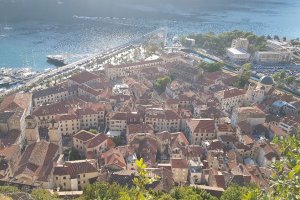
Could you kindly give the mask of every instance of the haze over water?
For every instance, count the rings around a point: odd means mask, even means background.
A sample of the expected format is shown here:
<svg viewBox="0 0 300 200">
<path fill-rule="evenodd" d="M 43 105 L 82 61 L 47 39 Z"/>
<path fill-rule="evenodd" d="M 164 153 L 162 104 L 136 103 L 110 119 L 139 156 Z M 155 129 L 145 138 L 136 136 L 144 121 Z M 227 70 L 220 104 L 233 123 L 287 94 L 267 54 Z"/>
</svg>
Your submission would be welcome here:
<svg viewBox="0 0 300 200">
<path fill-rule="evenodd" d="M 28 66 L 41 71 L 50 66 L 46 61 L 46 54 L 65 54 L 75 59 L 113 47 L 123 44 L 159 27 L 167 27 L 170 35 L 212 31 L 218 33 L 238 29 L 255 32 L 260 35 L 274 35 L 285 36 L 289 38 L 300 38 L 300 0 L 294 0 L 285 1 L 281 0 L 187 0 L 38 0 L 0 0 L 0 67 L 23 67 Z M 12 30 L 4 30 L 3 26 L 12 26 Z"/>
</svg>

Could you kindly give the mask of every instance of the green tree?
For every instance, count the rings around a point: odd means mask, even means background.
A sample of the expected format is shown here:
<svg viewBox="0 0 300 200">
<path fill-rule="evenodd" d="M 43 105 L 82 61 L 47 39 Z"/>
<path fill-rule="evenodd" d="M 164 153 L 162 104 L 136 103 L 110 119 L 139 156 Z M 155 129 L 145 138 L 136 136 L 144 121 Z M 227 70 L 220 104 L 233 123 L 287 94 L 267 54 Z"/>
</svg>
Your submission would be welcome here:
<svg viewBox="0 0 300 200">
<path fill-rule="evenodd" d="M 146 190 L 146 186 L 150 184 L 156 180 L 154 180 L 149 178 L 149 171 L 145 169 L 147 167 L 143 160 L 143 158 L 139 159 L 141 160 L 136 160 L 137 171 L 138 173 L 137 177 L 134 178 L 133 181 L 134 184 L 136 189 L 136 194 L 134 199 L 137 200 L 145 200 L 148 193 Z"/>
<path fill-rule="evenodd" d="M 171 79 L 169 76 L 166 76 L 162 77 L 156 80 L 154 84 L 154 89 L 160 94 L 164 92 L 166 88 L 166 86 L 170 83 L 171 83 L 172 80 Z"/>
<path fill-rule="evenodd" d="M 205 62 L 201 62 L 199 65 L 199 68 L 202 68 L 204 71 L 209 72 L 213 72 L 222 70 L 223 66 L 224 68 L 224 63 L 219 62 L 209 63 Z"/>
<path fill-rule="evenodd" d="M 98 134 L 98 133 L 97 129 L 90 128 L 88 131 L 94 134 Z"/>
<path fill-rule="evenodd" d="M 246 87 L 244 86 L 247 84 L 248 84 L 251 77 L 251 71 L 252 65 L 251 63 L 247 63 L 243 65 L 241 69 L 242 71 L 235 85 L 236 86 L 240 88 Z"/>
<path fill-rule="evenodd" d="M 122 145 L 122 140 L 120 136 L 117 136 L 112 138 L 113 142 L 117 145 L 115 146 L 118 146 Z"/>
<path fill-rule="evenodd" d="M 297 79 L 293 76 L 288 76 L 290 77 L 285 78 L 285 82 L 287 85 L 291 85 L 293 83 L 295 83 L 293 82 Z"/>
<path fill-rule="evenodd" d="M 231 185 L 233 186 L 228 187 L 223 193 L 220 199 L 221 200 L 241 200 L 243 199 L 243 195 L 247 193 L 249 189 L 249 188 L 236 185 Z"/>
<path fill-rule="evenodd" d="M 189 187 L 185 186 L 187 187 L 176 187 L 172 189 L 170 193 L 173 198 L 177 200 L 177 199 L 184 200 L 218 200 L 216 199 L 218 198 L 214 197 L 205 191 L 204 190 L 193 187 Z"/>
<path fill-rule="evenodd" d="M 72 148 L 69 154 L 69 159 L 70 161 L 79 160 L 83 158 L 81 157 L 79 151 L 76 149 Z"/>
<path fill-rule="evenodd" d="M 31 193 L 31 197 L 35 200 L 59 200 L 58 196 L 54 194 L 51 194 L 48 190 L 42 189 L 34 189 Z"/>
<path fill-rule="evenodd" d="M 97 182 L 97 183 L 89 185 L 84 188 L 82 198 L 86 200 L 94 199 L 103 200 L 118 200 L 122 198 L 120 197 L 126 196 L 130 197 L 130 190 L 124 187 L 124 188 L 119 185 L 115 184 L 116 183 L 111 184 L 106 182 Z M 126 199 L 124 198 L 123 198 L 124 200 Z"/>
<path fill-rule="evenodd" d="M 266 47 L 266 42 L 267 38 L 263 36 L 258 36 L 250 32 L 245 32 L 237 30 L 235 30 L 228 32 L 224 32 L 220 34 L 215 34 L 211 32 L 207 33 L 195 34 L 188 35 L 190 36 L 187 37 L 195 39 L 196 47 L 197 48 L 202 48 L 207 50 L 217 55 L 218 56 L 224 56 L 226 53 L 226 49 L 231 46 L 231 43 L 233 39 L 240 38 L 247 38 L 249 41 L 249 51 L 252 53 L 258 50 L 263 49 Z"/>
<path fill-rule="evenodd" d="M 281 152 L 281 159 L 275 162 L 272 166 L 274 172 L 270 179 L 270 188 L 267 192 L 263 191 L 259 191 L 258 189 L 252 190 L 245 194 L 245 200 L 249 200 L 251 196 L 252 197 L 259 196 L 261 197 L 257 199 L 266 199 L 283 200 L 287 199 L 292 200 L 300 199 L 300 139 L 300 130 L 298 133 L 284 138 L 279 138 L 275 137 L 273 142 L 278 145 Z"/>
<path fill-rule="evenodd" d="M 11 186 L 0 186 L 0 193 L 5 194 L 5 193 L 9 193 L 20 192 L 20 191 L 17 187 Z"/>
<path fill-rule="evenodd" d="M 286 72 L 283 70 L 282 69 L 279 73 L 279 77 L 280 79 L 284 79 L 286 76 Z"/>
<path fill-rule="evenodd" d="M 169 194 L 165 194 L 161 195 L 158 199 L 159 200 L 175 200 L 175 198 L 174 198 Z"/>
</svg>

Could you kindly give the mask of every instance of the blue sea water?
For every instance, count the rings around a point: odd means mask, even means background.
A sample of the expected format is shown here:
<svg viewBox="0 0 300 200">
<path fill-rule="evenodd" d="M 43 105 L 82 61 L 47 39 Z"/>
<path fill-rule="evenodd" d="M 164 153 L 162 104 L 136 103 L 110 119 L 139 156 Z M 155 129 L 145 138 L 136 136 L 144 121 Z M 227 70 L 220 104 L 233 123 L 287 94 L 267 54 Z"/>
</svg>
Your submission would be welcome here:
<svg viewBox="0 0 300 200">
<path fill-rule="evenodd" d="M 236 29 L 251 31 L 260 35 L 278 35 L 282 37 L 295 38 L 300 37 L 300 0 L 285 1 L 281 0 L 183 0 L 154 0 L 150 1 L 144 0 L 45 0 L 41 1 L 27 0 L 0 0 L 0 67 L 30 67 L 41 71 L 52 66 L 46 62 L 46 56 L 50 54 L 62 54 L 67 55 L 70 61 L 126 43 L 160 27 L 166 27 L 171 35 L 184 34 L 200 32 L 214 32 L 218 33 Z M 11 26 L 12 30 L 5 30 L 3 26 Z"/>
</svg>

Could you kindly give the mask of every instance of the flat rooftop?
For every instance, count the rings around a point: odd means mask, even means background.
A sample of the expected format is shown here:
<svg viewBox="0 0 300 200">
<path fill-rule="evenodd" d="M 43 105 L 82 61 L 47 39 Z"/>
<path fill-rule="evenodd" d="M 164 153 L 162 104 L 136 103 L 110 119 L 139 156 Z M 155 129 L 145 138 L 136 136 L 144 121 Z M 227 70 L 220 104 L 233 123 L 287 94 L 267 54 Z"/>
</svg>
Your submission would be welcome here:
<svg viewBox="0 0 300 200">
<path fill-rule="evenodd" d="M 233 54 L 237 55 L 241 55 L 248 54 L 245 50 L 233 48 L 228 48 L 227 51 L 231 52 Z"/>
</svg>

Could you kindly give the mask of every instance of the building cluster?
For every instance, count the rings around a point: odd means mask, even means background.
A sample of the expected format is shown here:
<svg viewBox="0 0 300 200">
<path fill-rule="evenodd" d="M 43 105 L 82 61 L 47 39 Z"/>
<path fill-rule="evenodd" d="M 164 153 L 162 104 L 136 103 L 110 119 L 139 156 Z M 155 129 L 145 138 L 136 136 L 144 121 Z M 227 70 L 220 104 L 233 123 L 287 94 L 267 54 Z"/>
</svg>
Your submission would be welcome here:
<svg viewBox="0 0 300 200">
<path fill-rule="evenodd" d="M 99 181 L 115 182 L 122 185 L 132 186 L 134 177 L 138 175 L 135 160 L 143 158 L 149 169 L 149 175 L 156 180 L 148 187 L 158 190 L 168 191 L 175 185 L 194 185 L 219 196 L 230 184 L 244 185 L 254 183 L 264 188 L 268 188 L 268 180 L 272 172 L 269 165 L 280 157 L 279 149 L 269 141 L 275 136 L 284 137 L 295 132 L 300 120 L 300 101 L 291 96 L 277 92 L 274 88 L 272 78 L 264 76 L 257 82 L 252 82 L 246 89 L 238 89 L 230 86 L 237 80 L 237 76 L 220 71 L 208 73 L 200 71 L 187 57 L 176 52 L 169 54 L 163 54 L 159 59 L 115 66 L 107 64 L 102 71 L 83 71 L 70 77 L 64 82 L 52 87 L 30 93 L 18 93 L 5 97 L 0 106 L 0 180 L 18 183 L 60 191 L 80 191 L 88 184 Z M 172 76 L 172 82 L 167 85 L 165 92 L 158 94 L 155 89 L 155 80 L 164 76 Z M 233 48 L 245 48 L 249 45 L 246 40 L 236 40 Z"/>
<path fill-rule="evenodd" d="M 287 42 L 281 42 L 274 40 L 267 40 L 266 50 L 264 51 L 255 51 L 251 58 L 251 55 L 248 51 L 249 45 L 249 41 L 245 38 L 237 38 L 232 41 L 232 43 L 231 48 L 227 48 L 227 55 L 230 60 L 235 63 L 245 63 L 252 59 L 253 62 L 260 64 L 277 64 L 288 63 L 291 61 L 292 55 L 291 51 L 287 48 Z"/>
</svg>

